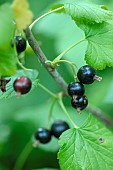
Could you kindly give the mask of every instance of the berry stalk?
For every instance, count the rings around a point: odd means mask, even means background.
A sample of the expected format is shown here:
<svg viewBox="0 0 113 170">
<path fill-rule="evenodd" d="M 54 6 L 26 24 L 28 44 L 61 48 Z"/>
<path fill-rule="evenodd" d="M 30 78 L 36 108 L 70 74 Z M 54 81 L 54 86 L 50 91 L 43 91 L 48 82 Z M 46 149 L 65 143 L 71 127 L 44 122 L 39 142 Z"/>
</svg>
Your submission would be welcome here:
<svg viewBox="0 0 113 170">
<path fill-rule="evenodd" d="M 76 46 L 87 39 L 84 38 L 83 39 L 75 43 L 70 46 L 59 55 L 53 60 L 53 63 L 58 61 L 69 51 Z"/>
<path fill-rule="evenodd" d="M 58 64 L 59 63 L 66 63 L 70 65 L 73 72 L 74 78 L 75 80 L 77 76 L 76 74 L 75 67 L 76 66 L 77 67 L 75 64 L 67 60 L 59 60 L 55 61 L 55 60 L 50 63 L 53 65 L 53 66 Z"/>
<path fill-rule="evenodd" d="M 51 105 L 48 118 L 47 127 L 49 127 L 50 121 L 53 113 L 53 109 L 57 100 L 57 98 L 54 98 Z"/>
<path fill-rule="evenodd" d="M 62 6 L 58 8 L 50 11 L 44 14 L 38 18 L 29 26 L 30 30 L 32 29 L 32 28 L 35 24 L 36 23 L 43 18 L 53 13 L 63 9 L 65 7 L 63 6 Z"/>
<path fill-rule="evenodd" d="M 38 83 L 37 86 L 38 86 L 48 93 L 50 95 L 55 98 L 58 98 L 56 97 L 58 96 L 53 93 L 48 89 L 44 86 L 42 84 Z"/>
<path fill-rule="evenodd" d="M 31 143 L 31 139 L 25 146 L 25 147 L 18 158 L 14 166 L 13 170 L 22 170 L 25 163 L 27 159 L 33 148 Z"/>
<path fill-rule="evenodd" d="M 73 121 L 67 111 L 64 105 L 62 100 L 62 96 L 60 94 L 59 97 L 59 103 L 62 109 L 67 116 L 71 123 L 74 127 L 75 128 L 77 129 L 78 127 Z"/>
<path fill-rule="evenodd" d="M 25 67 L 23 65 L 19 60 L 17 56 L 16 60 L 18 65 L 25 71 L 32 71 L 32 70 Z"/>
</svg>

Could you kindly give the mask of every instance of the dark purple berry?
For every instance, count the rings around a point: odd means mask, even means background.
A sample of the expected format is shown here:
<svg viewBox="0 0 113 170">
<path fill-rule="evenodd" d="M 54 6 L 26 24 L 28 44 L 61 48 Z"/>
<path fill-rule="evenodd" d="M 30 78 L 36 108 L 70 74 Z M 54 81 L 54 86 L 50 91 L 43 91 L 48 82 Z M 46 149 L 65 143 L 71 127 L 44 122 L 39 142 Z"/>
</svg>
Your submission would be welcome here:
<svg viewBox="0 0 113 170">
<path fill-rule="evenodd" d="M 48 129 L 42 128 L 38 128 L 38 129 L 35 134 L 35 139 L 39 141 L 39 142 L 44 144 L 49 142 L 51 139 L 51 133 Z"/>
<path fill-rule="evenodd" d="M 88 98 L 87 100 L 86 96 L 73 96 L 72 100 L 71 101 L 72 106 L 77 109 L 78 112 L 81 110 L 85 109 L 87 107 L 88 103 Z"/>
<path fill-rule="evenodd" d="M 82 66 L 78 71 L 77 76 L 80 82 L 84 84 L 92 84 L 94 81 L 95 80 L 101 81 L 102 79 L 102 78 L 97 76 L 96 73 L 95 69 L 88 65 L 84 65 L 86 66 Z"/>
<path fill-rule="evenodd" d="M 64 121 L 60 120 L 57 120 L 57 121 L 53 123 L 51 127 L 51 131 L 52 135 L 56 137 L 57 138 L 59 138 L 62 133 L 68 129 L 69 129 L 69 125 Z"/>
<path fill-rule="evenodd" d="M 20 76 L 22 77 L 19 77 L 14 81 L 13 86 L 14 90 L 18 93 L 23 94 L 25 94 L 29 92 L 32 86 L 32 82 L 31 81 L 28 77 L 24 76 Z"/>
<path fill-rule="evenodd" d="M 21 36 L 17 36 L 15 37 L 16 41 L 16 47 L 17 53 L 21 53 L 21 52 L 25 51 L 27 45 L 26 42 L 25 38 Z"/>
<path fill-rule="evenodd" d="M 73 82 L 69 84 L 68 87 L 68 94 L 72 97 L 74 95 L 83 95 L 85 93 L 85 89 L 82 83 L 80 82 Z"/>
</svg>

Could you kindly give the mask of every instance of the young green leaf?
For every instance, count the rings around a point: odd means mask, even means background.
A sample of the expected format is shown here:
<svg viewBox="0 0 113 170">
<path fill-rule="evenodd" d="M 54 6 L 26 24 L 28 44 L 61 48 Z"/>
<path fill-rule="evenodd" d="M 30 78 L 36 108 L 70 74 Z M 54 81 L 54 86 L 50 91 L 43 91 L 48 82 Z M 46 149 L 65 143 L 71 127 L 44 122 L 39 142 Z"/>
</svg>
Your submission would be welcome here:
<svg viewBox="0 0 113 170">
<path fill-rule="evenodd" d="M 14 18 L 14 14 L 12 9 L 9 4 L 5 4 L 0 7 L 0 76 L 10 76 L 14 74 L 15 74 L 16 70 L 16 59 L 15 55 L 16 57 L 15 49 L 11 47 L 11 42 L 14 36 L 15 29 Z"/>
<path fill-rule="evenodd" d="M 112 66 L 113 68 L 113 24 L 103 22 L 102 24 L 97 24 L 83 25 L 79 25 L 81 29 L 85 32 L 86 39 L 88 40 L 88 44 L 85 56 L 85 59 L 88 64 L 92 66 L 96 69 L 103 69 L 107 66 L 111 67 Z"/>
<path fill-rule="evenodd" d="M 90 116 L 87 120 L 80 128 L 76 129 L 72 129 L 68 130 L 61 135 L 59 143 L 61 147 L 59 152 L 58 155 L 59 160 L 61 169 L 64 170 L 90 170 L 104 170 L 102 169 L 107 170 L 112 169 L 113 165 L 113 135 L 111 131 L 110 131 L 106 128 L 97 120 L 92 116 Z"/>
<path fill-rule="evenodd" d="M 32 83 L 32 90 L 35 86 L 36 88 L 36 86 L 38 82 L 37 75 L 38 77 L 38 71 L 37 70 L 33 70 L 24 72 L 23 70 L 18 70 L 16 74 L 16 75 L 13 76 L 8 78 L 9 80 L 11 77 L 11 81 L 10 79 L 9 83 L 7 83 L 6 88 L 6 92 L 2 93 L 0 90 L 0 99 L 7 98 L 9 98 L 15 96 L 15 92 L 13 88 L 13 83 L 15 79 L 21 76 L 26 76 L 31 79 Z"/>
<path fill-rule="evenodd" d="M 81 21 L 88 23 L 102 23 L 103 21 L 112 20 L 113 16 L 113 13 L 112 12 L 107 10 L 101 5 L 92 4 L 81 2 L 83 3 L 77 2 L 79 3 L 68 3 L 64 4 L 64 8 L 66 13 L 71 16 L 73 20 L 79 22 L 83 22 Z"/>
</svg>

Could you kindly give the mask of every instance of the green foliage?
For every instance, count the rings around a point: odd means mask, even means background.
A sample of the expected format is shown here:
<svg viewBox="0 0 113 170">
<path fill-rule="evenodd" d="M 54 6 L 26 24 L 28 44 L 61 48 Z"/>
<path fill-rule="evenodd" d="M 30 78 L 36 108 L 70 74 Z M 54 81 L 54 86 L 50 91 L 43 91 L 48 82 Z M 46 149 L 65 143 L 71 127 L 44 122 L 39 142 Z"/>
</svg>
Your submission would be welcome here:
<svg viewBox="0 0 113 170">
<path fill-rule="evenodd" d="M 91 23 L 89 24 L 93 23 L 94 25 L 95 21 L 97 23 L 102 23 L 103 21 L 112 20 L 113 14 L 111 11 L 105 10 L 103 6 L 99 5 L 92 4 L 86 3 L 81 2 L 83 3 L 78 2 L 80 3 L 68 3 L 64 4 L 65 12 L 72 17 L 73 20 L 78 22 L 82 22 L 82 21 L 87 23 Z"/>
<path fill-rule="evenodd" d="M 15 79 L 21 76 L 25 76 L 29 77 L 32 81 L 32 90 L 36 85 L 37 87 L 38 79 L 37 81 L 38 71 L 34 70 L 25 71 L 21 70 L 18 70 L 16 74 L 13 76 L 8 78 L 10 79 L 11 78 L 10 82 L 6 85 L 6 92 L 4 93 L 3 94 L 0 90 L 0 99 L 7 98 L 9 98 L 15 96 L 16 93 L 15 92 L 13 89 L 13 83 Z"/>
<path fill-rule="evenodd" d="M 14 14 L 12 9 L 9 4 L 5 4 L 0 7 L 0 76 L 10 76 L 15 74 L 16 72 L 16 54 L 15 49 L 11 47 L 11 42 L 14 36 L 15 29 L 14 18 Z"/>
<path fill-rule="evenodd" d="M 62 4 L 58 4 L 51 6 L 51 10 L 52 10 L 65 6 Z M 58 13 L 63 12 L 65 13 L 65 9 L 63 7 L 61 10 L 57 11 Z"/>
<path fill-rule="evenodd" d="M 108 23 L 104 22 L 102 24 L 82 25 L 80 25 L 80 27 L 85 33 L 86 38 L 88 41 L 88 45 L 85 56 L 85 59 L 87 63 L 97 69 L 103 69 L 107 66 L 111 67 L 112 66 L 113 68 L 113 24 Z"/>
<path fill-rule="evenodd" d="M 48 168 L 43 168 L 39 169 L 32 169 L 35 170 L 58 170 L 60 169 Z"/>
<path fill-rule="evenodd" d="M 51 103 L 53 102 L 53 98 L 50 99 L 48 95 L 39 88 L 35 88 L 38 82 L 37 77 L 38 73 L 35 69 L 39 69 L 39 81 L 50 89 L 55 94 L 61 90 L 51 77 L 46 72 L 38 61 L 33 52 L 30 54 L 25 52 L 25 63 L 26 67 L 33 68 L 32 71 L 28 71 L 16 70 L 16 55 L 15 48 L 11 48 L 11 41 L 16 33 L 18 33 L 13 22 L 14 18 L 13 11 L 8 4 L 0 7 L 0 19 L 1 17 L 0 26 L 1 26 L 0 33 L 0 76 L 11 76 L 11 81 L 7 84 L 5 93 L 0 92 L 0 111 L 0 169 L 9 170 L 14 168 L 14 164 L 18 159 L 19 155 L 23 153 L 26 143 L 27 144 L 38 127 L 45 127 L 48 123 L 48 119 L 50 112 Z M 113 17 L 113 13 L 106 8 L 105 6 L 86 3 L 84 1 L 72 3 L 66 3 L 65 0 L 59 0 L 60 5 L 52 5 L 53 10 L 63 6 L 64 3 L 64 9 L 56 11 L 60 13 L 62 12 L 68 14 L 70 17 L 67 17 L 67 15 L 52 15 L 42 20 L 35 25 L 35 30 L 33 27 L 33 35 L 38 41 L 49 60 L 52 60 L 67 47 L 83 38 L 85 32 L 85 39 L 88 43 L 82 43 L 63 57 L 75 63 L 78 68 L 85 64 L 84 57 L 87 63 L 97 69 L 103 69 L 107 66 L 113 66 L 113 25 L 109 22 Z M 108 170 L 113 168 L 113 147 L 112 142 L 113 138 L 113 134 L 98 121 L 91 116 L 85 121 L 89 115 L 86 111 L 82 111 L 80 116 L 71 106 L 69 97 L 64 97 L 63 100 L 70 116 L 73 120 L 80 128 L 74 130 L 68 119 L 57 103 L 55 105 L 49 125 L 49 128 L 56 119 L 61 119 L 66 121 L 70 124 L 71 129 L 63 133 L 59 141 L 60 149 L 58 156 L 61 168 L 61 170 L 76 170 L 87 169 Z M 86 94 L 91 104 L 102 109 L 105 112 L 106 116 L 111 115 L 111 121 L 113 117 L 112 113 L 113 107 L 112 103 L 113 83 L 112 68 L 107 68 L 101 72 L 99 70 L 98 75 L 103 76 L 103 81 L 99 84 L 96 82 L 90 86 L 86 87 Z M 22 161 L 24 165 L 23 169 L 29 169 L 38 170 L 37 168 L 41 168 L 40 170 L 57 170 L 59 167 L 56 156 L 59 148 L 57 139 L 53 138 L 48 145 L 40 145 L 32 151 L 28 157 L 19 162 L 21 167 Z M 24 75 L 28 76 L 33 82 L 33 90 L 27 95 L 17 98 L 15 97 L 15 93 L 13 90 L 13 83 L 16 78 Z M 41 0 L 40 2 L 36 1 L 30 1 L 30 7 L 33 11 L 35 18 L 46 11 L 48 11 L 49 6 L 57 2 L 54 0 Z M 68 66 L 61 64 L 57 69 L 68 83 L 73 81 L 73 75 Z M 71 17 L 75 22 L 71 22 L 70 18 Z M 44 167 L 55 167 L 53 168 L 43 168 Z M 101 5 L 103 2 L 98 1 Z"/>
<path fill-rule="evenodd" d="M 101 170 L 106 169 L 104 170 L 112 169 L 113 163 L 113 142 L 112 144 L 113 138 L 113 134 L 98 121 L 92 116 L 89 116 L 89 118 L 87 120 L 80 128 L 76 129 L 72 129 L 68 130 L 61 135 L 59 143 L 61 148 L 58 154 L 58 156 L 60 164 L 62 170 L 70 170 L 74 169 L 75 170 L 88 169 L 88 170 L 92 169 L 96 169 Z"/>
<path fill-rule="evenodd" d="M 105 6 L 96 5 L 94 4 L 90 4 L 81 2 L 73 3 L 75 2 L 71 3 L 68 3 L 64 4 L 65 13 L 71 16 L 72 18 L 76 23 L 84 32 L 86 37 L 85 37 L 88 41 L 88 45 L 85 56 L 85 59 L 87 63 L 97 69 L 101 70 L 105 68 L 106 66 L 113 67 L 113 62 L 112 58 L 113 54 L 113 47 L 112 49 L 113 43 L 113 35 L 112 31 L 113 25 L 107 22 L 110 20 L 112 20 L 113 16 L 113 14 L 112 12 L 107 10 Z"/>
</svg>

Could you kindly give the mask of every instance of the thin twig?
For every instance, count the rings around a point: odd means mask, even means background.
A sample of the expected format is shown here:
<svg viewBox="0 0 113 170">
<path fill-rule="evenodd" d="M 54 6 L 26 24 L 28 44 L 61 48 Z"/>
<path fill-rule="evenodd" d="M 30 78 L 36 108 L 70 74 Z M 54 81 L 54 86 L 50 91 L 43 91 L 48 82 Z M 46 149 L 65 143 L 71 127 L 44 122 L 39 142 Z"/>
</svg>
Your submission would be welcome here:
<svg viewBox="0 0 113 170">
<path fill-rule="evenodd" d="M 50 63 L 47 62 L 47 59 L 45 55 L 41 49 L 38 43 L 34 37 L 32 33 L 28 27 L 25 31 L 27 39 L 28 39 L 29 44 L 32 48 L 35 53 L 38 57 L 38 58 L 40 61 L 44 66 L 49 73 L 53 78 L 61 87 L 64 93 L 67 94 L 67 84 L 61 76 L 57 71 L 56 69 L 52 67 Z"/>
<path fill-rule="evenodd" d="M 113 127 L 113 120 L 106 115 L 105 114 L 102 110 L 94 106 L 90 105 L 86 108 L 86 111 L 91 113 L 100 120 L 106 124 L 104 125 L 111 126 Z"/>
</svg>

